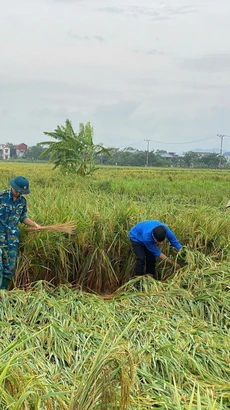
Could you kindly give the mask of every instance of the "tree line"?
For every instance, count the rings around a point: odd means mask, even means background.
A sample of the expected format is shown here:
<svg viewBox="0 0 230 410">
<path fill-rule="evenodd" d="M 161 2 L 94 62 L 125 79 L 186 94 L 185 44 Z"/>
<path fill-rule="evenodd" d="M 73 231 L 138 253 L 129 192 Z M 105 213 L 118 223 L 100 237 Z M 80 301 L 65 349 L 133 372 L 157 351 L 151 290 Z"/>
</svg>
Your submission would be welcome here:
<svg viewBox="0 0 230 410">
<path fill-rule="evenodd" d="M 225 157 L 215 153 L 211 153 L 208 155 L 200 156 L 195 152 L 189 151 L 182 155 L 175 155 L 171 157 L 163 157 L 167 152 L 163 150 L 153 150 L 149 152 L 145 150 L 138 150 L 131 147 L 127 147 L 123 149 L 111 147 L 105 149 L 102 144 L 94 144 L 93 139 L 94 130 L 89 121 L 87 124 L 80 123 L 79 128 L 79 133 L 74 131 L 71 121 L 67 119 L 64 126 L 57 126 L 53 132 L 45 132 L 43 133 L 54 140 L 41 142 L 28 148 L 21 160 L 28 161 L 48 161 L 54 163 L 54 168 L 59 167 L 66 173 L 72 172 L 82 175 L 90 174 L 95 170 L 97 165 L 131 166 L 169 167 L 200 168 L 207 168 L 214 169 L 230 167 Z M 16 149 L 16 145 L 9 143 L 11 159 L 17 160 Z"/>
<path fill-rule="evenodd" d="M 137 150 L 131 147 L 129 147 L 122 150 L 117 148 L 111 148 L 111 156 L 109 157 L 103 155 L 99 158 L 97 158 L 97 163 L 105 165 L 133 166 L 148 166 L 157 167 L 171 167 L 194 168 L 208 168 L 213 169 L 224 168 L 228 167 L 228 164 L 226 158 L 215 153 L 211 153 L 207 156 L 199 157 L 196 152 L 191 151 L 187 152 L 182 156 L 176 155 L 170 158 L 166 158 L 162 157 L 162 154 L 166 154 L 166 151 L 157 150 L 153 150 L 149 152 L 141 150 Z"/>
</svg>

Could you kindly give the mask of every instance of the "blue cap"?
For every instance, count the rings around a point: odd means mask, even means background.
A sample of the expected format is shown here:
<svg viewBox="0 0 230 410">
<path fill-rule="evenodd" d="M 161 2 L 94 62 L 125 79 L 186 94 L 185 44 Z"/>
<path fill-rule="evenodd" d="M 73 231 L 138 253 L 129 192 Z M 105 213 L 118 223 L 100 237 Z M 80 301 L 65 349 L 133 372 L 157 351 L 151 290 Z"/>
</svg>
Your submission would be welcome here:
<svg viewBox="0 0 230 410">
<path fill-rule="evenodd" d="M 13 189 L 21 194 L 30 194 L 29 183 L 28 179 L 22 176 L 18 176 L 9 181 L 11 186 Z"/>
</svg>

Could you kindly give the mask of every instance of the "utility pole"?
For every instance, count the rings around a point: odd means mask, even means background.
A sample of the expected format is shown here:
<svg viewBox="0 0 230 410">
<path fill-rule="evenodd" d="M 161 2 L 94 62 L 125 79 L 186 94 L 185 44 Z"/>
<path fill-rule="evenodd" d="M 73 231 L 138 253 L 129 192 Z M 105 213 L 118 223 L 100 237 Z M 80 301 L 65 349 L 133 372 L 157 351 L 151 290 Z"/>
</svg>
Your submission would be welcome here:
<svg viewBox="0 0 230 410">
<path fill-rule="evenodd" d="M 221 169 L 222 163 L 223 146 L 223 143 L 224 135 L 220 134 L 217 134 L 218 137 L 220 137 L 220 150 L 219 165 L 219 169 Z"/>
<path fill-rule="evenodd" d="M 149 145 L 150 139 L 145 139 L 143 140 L 147 142 L 147 146 L 146 159 L 146 165 L 148 168 L 149 154 Z"/>
<path fill-rule="evenodd" d="M 229 136 L 221 134 L 217 134 L 218 137 L 220 137 L 220 151 L 219 166 L 220 170 L 222 165 L 223 147 L 223 143 L 224 137 L 229 137 Z"/>
</svg>

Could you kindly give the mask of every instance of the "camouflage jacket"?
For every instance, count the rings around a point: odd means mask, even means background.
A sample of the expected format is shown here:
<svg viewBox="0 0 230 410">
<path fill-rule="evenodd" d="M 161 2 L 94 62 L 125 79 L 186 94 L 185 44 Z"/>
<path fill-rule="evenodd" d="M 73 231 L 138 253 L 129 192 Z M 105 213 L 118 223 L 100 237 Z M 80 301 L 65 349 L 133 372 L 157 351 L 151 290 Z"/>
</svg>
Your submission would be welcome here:
<svg viewBox="0 0 230 410">
<path fill-rule="evenodd" d="M 27 207 L 26 200 L 24 196 L 20 196 L 16 201 L 13 200 L 13 196 L 11 190 L 6 190 L 1 192 L 0 193 L 0 247 L 5 246 L 19 242 L 19 236 L 18 223 L 24 221 L 27 217 Z"/>
</svg>

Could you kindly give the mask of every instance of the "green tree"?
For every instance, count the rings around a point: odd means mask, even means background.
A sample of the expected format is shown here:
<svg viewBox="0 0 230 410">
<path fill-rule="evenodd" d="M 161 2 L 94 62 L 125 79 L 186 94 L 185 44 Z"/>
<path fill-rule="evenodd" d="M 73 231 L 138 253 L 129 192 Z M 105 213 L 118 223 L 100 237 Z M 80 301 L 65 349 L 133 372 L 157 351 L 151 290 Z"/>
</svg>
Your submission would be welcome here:
<svg viewBox="0 0 230 410">
<path fill-rule="evenodd" d="M 50 162 L 54 162 L 54 168 L 60 167 L 62 171 L 69 173 L 76 173 L 83 176 L 90 174 L 95 170 L 95 159 L 102 154 L 110 155 L 110 149 L 104 148 L 101 144 L 95 145 L 93 142 L 93 128 L 88 121 L 85 126 L 82 122 L 79 127 L 79 134 L 75 133 L 70 120 L 66 119 L 65 126 L 59 126 L 52 132 L 44 132 L 44 134 L 55 139 L 57 141 L 48 141 L 39 143 L 40 146 L 47 147 L 44 152 L 39 156 L 43 159 L 46 155 L 50 155 Z"/>
<path fill-rule="evenodd" d="M 225 164 L 227 162 L 225 157 L 220 157 L 220 155 L 215 153 L 209 153 L 211 154 L 201 158 L 200 161 L 206 168 L 217 168 L 215 169 L 219 168 L 220 162 L 222 165 Z"/>
<path fill-rule="evenodd" d="M 159 167 L 167 167 L 169 164 L 167 160 L 161 157 L 161 153 L 160 155 L 159 152 L 166 153 L 163 151 L 157 150 L 156 152 L 152 151 L 149 154 L 149 164 L 150 166 Z"/>
<path fill-rule="evenodd" d="M 196 153 L 192 151 L 187 151 L 189 152 L 186 152 L 183 158 L 184 163 L 188 168 L 192 168 L 195 164 L 197 162 L 198 158 Z"/>
<path fill-rule="evenodd" d="M 41 155 L 42 155 L 45 150 L 45 148 L 44 148 L 38 144 L 37 145 L 29 147 L 28 148 L 24 155 L 25 160 L 26 159 L 33 160 L 39 160 Z M 47 157 L 44 157 L 44 160 L 49 160 L 49 156 L 45 156 Z"/>
</svg>

